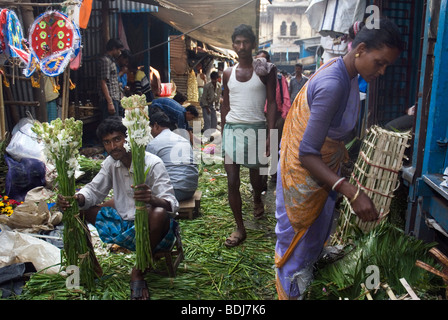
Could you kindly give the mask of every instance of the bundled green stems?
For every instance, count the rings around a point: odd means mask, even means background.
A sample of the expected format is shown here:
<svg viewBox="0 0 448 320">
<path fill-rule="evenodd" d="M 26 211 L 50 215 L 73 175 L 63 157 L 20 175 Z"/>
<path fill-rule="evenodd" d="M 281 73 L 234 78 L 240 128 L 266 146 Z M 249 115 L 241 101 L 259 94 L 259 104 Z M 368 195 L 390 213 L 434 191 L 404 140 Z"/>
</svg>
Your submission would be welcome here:
<svg viewBox="0 0 448 320">
<path fill-rule="evenodd" d="M 70 201 L 71 207 L 65 210 L 63 216 L 64 231 L 63 236 L 64 247 L 63 254 L 65 258 L 67 266 L 74 265 L 79 267 L 80 271 L 81 284 L 87 288 L 92 288 L 94 284 L 94 266 L 93 262 L 94 256 L 93 249 L 88 243 L 89 230 L 79 214 L 79 209 L 77 203 L 73 197 L 76 190 L 75 172 L 79 167 L 77 159 L 82 142 L 82 133 L 83 123 L 72 118 L 62 121 L 59 117 L 49 123 L 45 122 L 43 123 L 35 122 L 32 128 L 37 137 L 44 145 L 43 151 L 48 161 L 54 164 L 58 175 L 57 179 L 59 192 Z"/>
<path fill-rule="evenodd" d="M 122 98 L 121 104 L 125 110 L 125 116 L 122 121 L 127 130 L 127 134 L 125 148 L 132 153 L 132 159 L 134 186 L 145 184 L 147 173 L 149 168 L 146 169 L 145 160 L 145 153 L 146 147 L 149 142 L 151 136 L 149 124 L 148 109 L 145 95 L 132 95 L 134 96 Z M 148 267 L 153 265 L 150 239 L 148 209 L 145 202 L 136 201 L 135 205 L 136 209 L 135 218 L 136 248 L 136 268 L 143 271 Z"/>
</svg>

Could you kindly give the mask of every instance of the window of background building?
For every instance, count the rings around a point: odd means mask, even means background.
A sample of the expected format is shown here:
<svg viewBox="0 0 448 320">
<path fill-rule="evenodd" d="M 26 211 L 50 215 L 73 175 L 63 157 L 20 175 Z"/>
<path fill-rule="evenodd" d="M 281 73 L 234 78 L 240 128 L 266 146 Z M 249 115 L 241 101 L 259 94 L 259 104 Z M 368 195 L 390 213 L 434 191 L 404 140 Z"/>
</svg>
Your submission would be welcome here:
<svg viewBox="0 0 448 320">
<path fill-rule="evenodd" d="M 280 28 L 280 34 L 281 36 L 285 36 L 286 35 L 287 27 L 287 26 L 285 21 L 283 21 Z"/>
<path fill-rule="evenodd" d="M 297 36 L 297 26 L 295 22 L 292 22 L 292 23 L 290 27 L 290 36 Z"/>
</svg>

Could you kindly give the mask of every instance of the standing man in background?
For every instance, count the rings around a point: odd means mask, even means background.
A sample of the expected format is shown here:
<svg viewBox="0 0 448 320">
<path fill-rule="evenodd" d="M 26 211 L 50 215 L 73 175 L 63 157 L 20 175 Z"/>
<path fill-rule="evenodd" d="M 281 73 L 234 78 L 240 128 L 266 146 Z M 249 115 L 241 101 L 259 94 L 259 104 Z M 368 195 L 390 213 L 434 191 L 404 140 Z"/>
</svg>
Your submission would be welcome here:
<svg viewBox="0 0 448 320">
<path fill-rule="evenodd" d="M 237 246 L 246 239 L 246 231 L 242 215 L 242 201 L 240 191 L 240 164 L 249 168 L 250 180 L 253 190 L 254 209 L 253 214 L 256 219 L 261 218 L 264 214 L 264 206 L 261 196 L 263 189 L 263 178 L 260 172 L 260 168 L 267 167 L 267 163 L 263 163 L 259 153 L 270 156 L 270 133 L 275 127 L 276 106 L 275 95 L 277 77 L 275 68 L 263 76 L 258 76 L 254 71 L 252 53 L 255 48 L 256 37 L 251 27 L 243 24 L 236 27 L 232 36 L 233 49 L 238 55 L 238 64 L 225 70 L 223 74 L 223 84 L 224 88 L 221 118 L 223 128 L 222 153 L 225 160 L 224 166 L 227 174 L 229 203 L 236 222 L 237 228 L 224 242 L 227 247 Z M 264 109 L 267 99 L 267 111 L 265 116 Z M 266 136 L 266 129 L 270 130 Z"/>
<path fill-rule="evenodd" d="M 100 107 L 102 114 L 102 120 L 109 116 L 118 115 L 124 116 L 120 102 L 121 98 L 121 90 L 118 78 L 118 71 L 116 61 L 121 54 L 124 47 L 120 40 L 116 39 L 110 39 L 106 45 L 106 53 L 98 60 L 98 78 Z"/>
<path fill-rule="evenodd" d="M 308 78 L 302 75 L 303 69 L 303 65 L 299 63 L 298 62 L 295 66 L 295 77 L 293 77 L 290 81 L 289 86 L 290 100 L 291 104 L 292 104 L 296 96 L 299 92 L 303 86 L 308 80 Z"/>
<path fill-rule="evenodd" d="M 213 71 L 210 76 L 211 80 L 204 86 L 204 90 L 202 96 L 200 100 L 200 104 L 202 108 L 202 112 L 204 121 L 204 125 L 203 129 L 204 135 L 208 140 L 212 134 L 211 130 L 207 131 L 209 129 L 217 129 L 217 121 L 216 108 L 219 108 L 222 90 L 221 85 L 218 81 L 219 75 L 217 71 Z"/>
</svg>

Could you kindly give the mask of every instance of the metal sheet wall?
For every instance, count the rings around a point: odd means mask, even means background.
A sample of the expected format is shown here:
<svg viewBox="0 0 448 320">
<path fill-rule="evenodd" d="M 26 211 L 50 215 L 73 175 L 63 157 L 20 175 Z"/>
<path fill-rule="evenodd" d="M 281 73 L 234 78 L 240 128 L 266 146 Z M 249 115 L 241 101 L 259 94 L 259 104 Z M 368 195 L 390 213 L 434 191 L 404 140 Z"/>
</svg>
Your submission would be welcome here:
<svg viewBox="0 0 448 320">
<path fill-rule="evenodd" d="M 383 125 L 390 121 L 403 115 L 407 109 L 414 104 L 416 96 L 416 81 L 418 70 L 415 66 L 415 61 L 418 61 L 419 53 L 420 24 L 422 11 L 420 2 L 409 0 L 392 0 L 390 1 L 373 1 L 380 5 L 382 15 L 387 17 L 394 21 L 400 29 L 405 45 L 405 49 L 395 63 L 387 68 L 386 73 L 377 83 L 374 111 L 374 122 Z"/>
<path fill-rule="evenodd" d="M 170 36 L 169 51 L 170 49 L 170 77 L 172 81 L 176 84 L 176 90 L 187 96 L 188 78 L 188 64 L 187 60 L 185 40 L 176 36 Z"/>
</svg>

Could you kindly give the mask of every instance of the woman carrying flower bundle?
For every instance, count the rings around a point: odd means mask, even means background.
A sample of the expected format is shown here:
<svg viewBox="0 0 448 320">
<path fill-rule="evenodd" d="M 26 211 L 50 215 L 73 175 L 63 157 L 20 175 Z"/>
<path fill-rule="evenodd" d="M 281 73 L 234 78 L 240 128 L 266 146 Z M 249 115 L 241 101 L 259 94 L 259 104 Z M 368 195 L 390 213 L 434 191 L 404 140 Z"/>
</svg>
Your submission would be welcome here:
<svg viewBox="0 0 448 320">
<path fill-rule="evenodd" d="M 136 209 L 135 200 L 144 202 L 148 211 L 149 229 L 151 248 L 151 252 L 156 252 L 170 247 L 175 239 L 174 234 L 176 223 L 173 219 L 179 204 L 175 197 L 169 176 L 161 159 L 147 152 L 145 154 L 145 165 L 149 170 L 144 184 L 133 186 L 132 153 L 125 149 L 127 127 L 123 123 L 121 117 L 108 117 L 97 127 L 97 136 L 102 142 L 109 156 L 105 159 L 99 172 L 92 181 L 83 187 L 75 196 L 86 220 L 97 228 L 100 238 L 107 243 L 114 243 L 131 250 L 135 250 L 135 227 L 134 222 Z M 137 268 L 133 268 L 131 276 L 131 299 L 149 299 L 149 293 L 143 271 Z M 58 196 L 58 204 L 63 211 L 68 206 L 68 202 L 62 196 Z M 112 188 L 114 193 L 114 199 L 100 205 L 105 199 Z"/>
<path fill-rule="evenodd" d="M 372 81 L 385 72 L 386 67 L 396 60 L 402 49 L 402 43 L 397 26 L 387 19 L 381 19 L 379 28 L 364 28 L 357 33 L 352 45 L 353 49 L 346 55 L 329 61 L 314 74 L 299 92 L 287 116 L 281 141 L 281 146 L 276 195 L 277 241 L 275 253 L 277 291 L 280 299 L 294 299 L 301 298 L 312 279 L 313 266 L 329 236 L 338 191 L 349 199 L 354 211 L 362 220 L 371 221 L 377 219 L 378 213 L 371 199 L 358 187 L 352 185 L 338 175 L 341 162 L 348 156 L 343 141 L 354 127 L 358 118 L 359 100 L 358 73 L 367 81 Z"/>
</svg>

